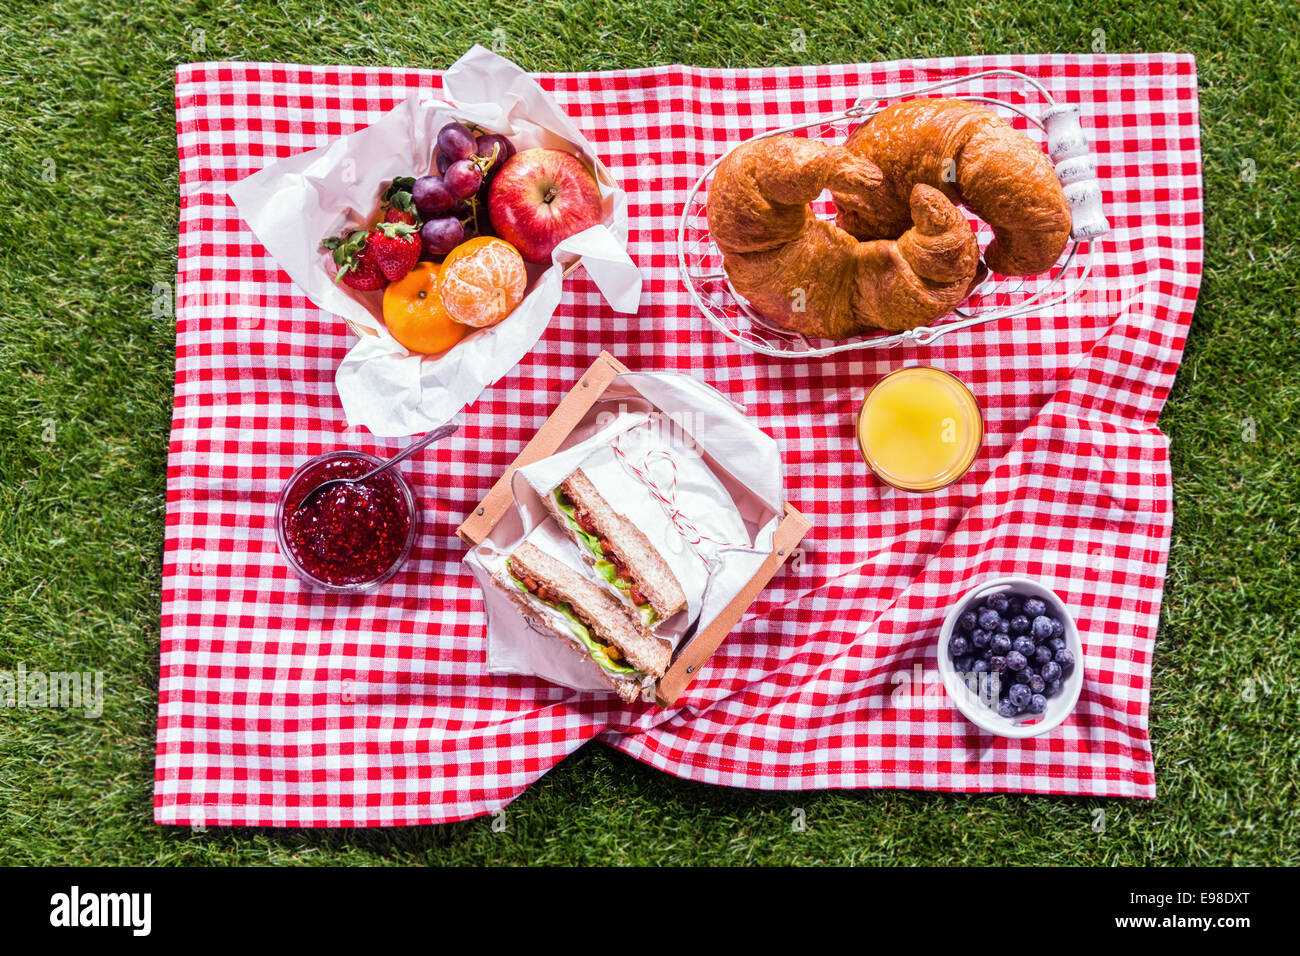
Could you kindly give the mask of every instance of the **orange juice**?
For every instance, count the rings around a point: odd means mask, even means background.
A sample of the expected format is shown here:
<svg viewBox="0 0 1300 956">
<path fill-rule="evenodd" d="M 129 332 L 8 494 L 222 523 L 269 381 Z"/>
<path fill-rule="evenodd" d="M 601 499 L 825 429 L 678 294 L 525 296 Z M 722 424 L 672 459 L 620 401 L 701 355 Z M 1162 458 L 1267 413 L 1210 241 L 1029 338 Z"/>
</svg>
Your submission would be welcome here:
<svg viewBox="0 0 1300 956">
<path fill-rule="evenodd" d="M 857 430 L 862 452 L 871 470 L 886 483 L 903 490 L 926 491 L 937 489 L 964 475 L 973 462 L 983 438 L 983 425 L 978 404 L 969 389 L 953 376 L 937 368 L 913 365 L 886 375 L 868 392 L 859 415 Z"/>
</svg>

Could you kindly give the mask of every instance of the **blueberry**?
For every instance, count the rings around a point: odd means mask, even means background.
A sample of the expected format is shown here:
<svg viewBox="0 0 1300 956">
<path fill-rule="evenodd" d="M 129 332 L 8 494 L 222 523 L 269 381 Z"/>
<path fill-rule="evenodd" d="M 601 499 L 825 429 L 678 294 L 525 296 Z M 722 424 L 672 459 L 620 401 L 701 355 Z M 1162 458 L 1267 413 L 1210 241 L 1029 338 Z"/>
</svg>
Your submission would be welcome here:
<svg viewBox="0 0 1300 956">
<path fill-rule="evenodd" d="M 1023 603 L 1021 599 L 1013 597 L 1009 599 L 1007 611 L 1005 612 L 1007 617 L 1012 618 L 1021 614 L 1023 610 Z"/>
<path fill-rule="evenodd" d="M 987 705 L 991 706 L 1000 696 L 1000 684 L 998 675 L 982 673 L 977 676 L 977 693 L 980 699 Z"/>
<path fill-rule="evenodd" d="M 1003 700 L 998 704 L 997 712 L 1001 717 L 1008 718 L 1013 718 L 1019 713 L 1019 709 L 1008 700 Z"/>
<path fill-rule="evenodd" d="M 1050 639 L 1052 635 L 1051 619 L 1044 616 L 1038 616 L 1033 619 L 1032 626 L 1032 634 L 1040 641 L 1044 641 Z"/>
<path fill-rule="evenodd" d="M 1012 679 L 1012 683 L 1029 684 L 1032 673 L 1026 668 L 1014 673 Z"/>
<path fill-rule="evenodd" d="M 1012 641 L 1008 636 L 999 634 L 992 637 L 990 644 L 990 648 L 998 655 L 1005 655 L 1012 650 Z"/>
<path fill-rule="evenodd" d="M 989 662 L 984 659 L 977 659 L 972 662 L 971 668 L 971 672 L 977 674 L 985 673 L 989 672 L 990 668 Z"/>
<path fill-rule="evenodd" d="M 1040 714 L 1044 713 L 1047 707 L 1047 699 L 1041 694 L 1036 693 L 1031 696 L 1026 709 L 1031 713 L 1036 714 Z"/>
<path fill-rule="evenodd" d="M 978 616 L 978 622 L 980 627 L 987 631 L 996 631 L 1000 618 L 999 614 L 994 610 L 985 608 Z"/>
<path fill-rule="evenodd" d="M 1027 663 L 1025 656 L 1018 651 L 1012 650 L 1005 657 L 1005 665 L 1007 669 L 1014 671 L 1021 671 L 1026 667 Z"/>
<path fill-rule="evenodd" d="M 1032 697 L 1032 693 L 1027 686 L 1020 684 L 1013 684 L 1008 695 L 1008 700 L 1019 709 L 1025 708 L 1029 703 Z"/>
<path fill-rule="evenodd" d="M 1000 673 L 1005 667 L 1005 657 L 1000 655 L 994 655 L 989 659 L 990 671 L 994 673 Z"/>
<path fill-rule="evenodd" d="M 1010 622 L 1005 618 L 999 618 L 997 629 L 998 632 L 1002 634 L 1009 634 L 1010 630 Z"/>
<path fill-rule="evenodd" d="M 1060 664 L 1054 661 L 1051 661 L 1042 665 L 1041 672 L 1042 678 L 1050 685 L 1053 681 L 1057 681 L 1061 677 L 1063 672 Z"/>
<path fill-rule="evenodd" d="M 1011 633 L 1019 635 L 1025 634 L 1030 631 L 1031 624 L 1029 618 L 1022 614 L 1011 617 L 1009 624 Z"/>
<path fill-rule="evenodd" d="M 1009 597 L 1004 593 L 997 593 L 990 596 L 986 601 L 986 606 L 1001 614 L 1005 614 L 1008 608 L 1010 601 Z"/>
<path fill-rule="evenodd" d="M 959 617 L 958 624 L 959 628 L 968 632 L 973 630 L 977 624 L 977 617 L 974 611 L 966 611 Z"/>
<path fill-rule="evenodd" d="M 988 648 L 991 637 L 989 633 L 982 629 L 977 628 L 970 633 L 970 642 L 974 647 L 982 650 Z"/>
<path fill-rule="evenodd" d="M 1065 630 L 1062 622 L 1056 618 L 1050 618 L 1053 630 L 1052 637 L 1055 638 L 1062 638 Z"/>
<path fill-rule="evenodd" d="M 950 657 L 955 658 L 968 654 L 971 649 L 971 645 L 968 639 L 960 634 L 951 638 L 949 644 L 949 651 Z"/>
<path fill-rule="evenodd" d="M 1059 692 L 1061 683 L 1059 679 L 1054 679 L 1046 682 L 1044 692 L 1044 696 L 1051 697 L 1055 695 Z"/>
<path fill-rule="evenodd" d="M 1075 660 L 1071 651 L 1067 648 L 1063 648 L 1055 653 L 1053 661 L 1059 665 L 1063 675 L 1069 675 L 1075 664 Z"/>
<path fill-rule="evenodd" d="M 974 660 L 971 655 L 967 654 L 958 657 L 954 659 L 954 667 L 958 674 L 966 674 L 972 671 Z"/>
<path fill-rule="evenodd" d="M 1046 687 L 1046 681 L 1038 674 L 1031 673 L 1027 683 L 1033 693 L 1038 694 L 1043 693 Z"/>
<path fill-rule="evenodd" d="M 1034 642 L 1026 636 L 1021 635 L 1013 640 L 1013 648 L 1028 659 L 1035 653 L 1036 649 Z"/>
<path fill-rule="evenodd" d="M 1031 618 L 1046 614 L 1047 608 L 1046 603 L 1042 600 L 1038 598 L 1029 598 L 1024 601 L 1023 608 L 1024 613 Z"/>
<path fill-rule="evenodd" d="M 1048 647 L 1054 652 L 1058 651 L 1067 647 L 1068 645 L 1065 639 L 1061 637 L 1052 637 L 1047 643 Z"/>
<path fill-rule="evenodd" d="M 1052 660 L 1053 656 L 1053 650 L 1046 646 L 1040 646 L 1035 649 L 1031 660 L 1033 664 L 1040 668 Z"/>
</svg>

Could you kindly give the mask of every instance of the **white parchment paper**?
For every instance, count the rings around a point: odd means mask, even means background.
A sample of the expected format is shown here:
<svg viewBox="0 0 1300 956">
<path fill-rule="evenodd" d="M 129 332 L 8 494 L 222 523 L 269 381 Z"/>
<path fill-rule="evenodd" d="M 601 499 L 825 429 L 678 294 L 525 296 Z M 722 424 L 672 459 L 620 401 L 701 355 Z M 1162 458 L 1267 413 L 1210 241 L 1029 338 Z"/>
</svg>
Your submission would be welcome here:
<svg viewBox="0 0 1300 956">
<path fill-rule="evenodd" d="M 362 336 L 337 369 L 336 386 L 348 421 L 383 437 L 405 436 L 441 425 L 519 362 L 541 336 L 561 298 L 564 269 L 579 259 L 612 308 L 625 314 L 638 311 L 642 276 L 627 253 L 627 196 L 597 157 L 593 147 L 550 96 L 516 64 L 476 45 L 443 76 L 447 102 L 414 95 L 370 126 L 318 148 L 271 164 L 231 187 L 228 194 L 256 236 L 314 304 L 376 333 Z M 603 223 L 563 240 L 555 250 L 550 267 L 529 267 L 529 289 L 523 303 L 498 325 L 472 333 L 440 357 L 427 357 L 408 352 L 387 331 L 382 320 L 382 292 L 362 293 L 333 281 L 329 255 L 318 240 L 370 222 L 378 210 L 380 193 L 395 177 L 431 173 L 438 129 L 455 119 L 509 136 L 518 150 L 542 145 L 579 154 L 596 172 L 605 215 Z"/>
</svg>

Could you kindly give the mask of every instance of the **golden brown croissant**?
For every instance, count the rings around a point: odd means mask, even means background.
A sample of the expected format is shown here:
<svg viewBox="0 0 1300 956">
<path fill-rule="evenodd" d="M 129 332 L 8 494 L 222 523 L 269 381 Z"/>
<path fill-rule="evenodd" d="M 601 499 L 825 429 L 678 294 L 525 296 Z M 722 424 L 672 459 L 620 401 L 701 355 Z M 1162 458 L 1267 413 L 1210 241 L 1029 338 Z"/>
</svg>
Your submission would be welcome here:
<svg viewBox="0 0 1300 956">
<path fill-rule="evenodd" d="M 1069 206 L 1051 162 L 1038 145 L 983 106 L 958 99 L 928 98 L 905 101 L 886 108 L 853 131 L 844 146 L 879 166 L 884 176 L 884 188 L 872 192 L 832 190 L 839 213 L 837 224 L 861 240 L 898 236 L 912 223 L 909 208 L 913 187 L 920 182 L 942 191 L 951 201 L 964 204 L 993 228 L 995 239 L 984 252 L 989 268 L 1004 275 L 1032 275 L 1049 269 L 1059 258 L 1072 230 Z"/>
<path fill-rule="evenodd" d="M 916 223 L 899 238 L 861 242 L 832 223 L 818 220 L 807 205 L 828 187 L 844 195 L 865 196 L 881 188 L 879 169 L 842 148 L 792 136 L 775 136 L 746 143 L 732 151 L 717 168 L 709 188 L 708 218 L 711 237 L 723 254 L 723 266 L 734 288 L 763 316 L 778 325 L 814 337 L 844 339 L 874 328 L 908 330 L 946 315 L 964 299 L 979 269 L 979 249 L 968 221 L 940 191 L 918 185 L 909 201 L 909 218 Z"/>
</svg>

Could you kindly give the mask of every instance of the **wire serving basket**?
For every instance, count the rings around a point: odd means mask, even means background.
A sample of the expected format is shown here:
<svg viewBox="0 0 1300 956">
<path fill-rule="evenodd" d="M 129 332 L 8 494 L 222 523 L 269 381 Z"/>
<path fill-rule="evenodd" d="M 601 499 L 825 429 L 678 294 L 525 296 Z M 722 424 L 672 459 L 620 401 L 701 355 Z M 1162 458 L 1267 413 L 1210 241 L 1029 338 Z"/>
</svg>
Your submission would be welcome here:
<svg viewBox="0 0 1300 956">
<path fill-rule="evenodd" d="M 803 123 L 763 132 L 743 142 L 807 130 L 815 137 L 841 142 L 853 128 L 891 103 L 994 77 L 1011 78 L 1022 85 L 1024 103 L 968 92 L 949 95 L 991 106 L 1005 118 L 1021 117 L 1044 139 L 1071 208 L 1072 236 L 1060 259 L 1048 273 L 1027 277 L 988 276 L 954 312 L 932 325 L 894 333 L 882 331 L 839 341 L 812 338 L 769 322 L 736 292 L 723 269 L 722 256 L 709 235 L 707 219 L 707 187 L 724 154 L 707 167 L 688 194 L 679 220 L 676 247 L 680 277 L 696 307 L 719 331 L 743 347 L 772 357 L 803 358 L 910 343 L 928 345 L 950 332 L 1051 307 L 1072 298 L 1087 282 L 1091 266 L 1090 241 L 1108 232 L 1094 160 L 1079 125 L 1077 106 L 1058 103 L 1039 82 L 1016 70 L 992 69 L 910 89 L 897 95 L 875 99 L 862 97 L 843 111 Z M 834 218 L 834 208 L 826 192 L 812 206 L 820 218 Z M 992 232 L 983 222 L 973 222 L 981 249 L 992 239 Z M 1038 98 L 1045 104 L 1039 113 L 1029 104 Z"/>
</svg>

